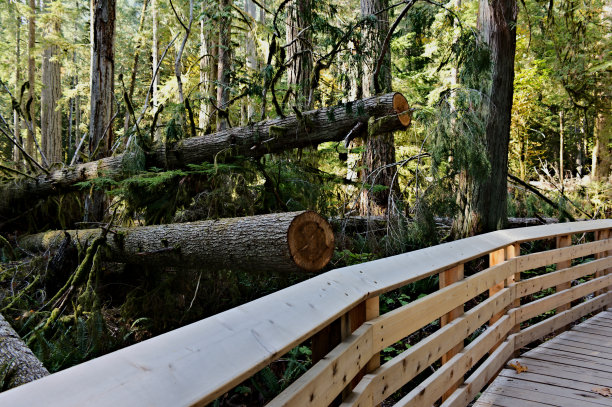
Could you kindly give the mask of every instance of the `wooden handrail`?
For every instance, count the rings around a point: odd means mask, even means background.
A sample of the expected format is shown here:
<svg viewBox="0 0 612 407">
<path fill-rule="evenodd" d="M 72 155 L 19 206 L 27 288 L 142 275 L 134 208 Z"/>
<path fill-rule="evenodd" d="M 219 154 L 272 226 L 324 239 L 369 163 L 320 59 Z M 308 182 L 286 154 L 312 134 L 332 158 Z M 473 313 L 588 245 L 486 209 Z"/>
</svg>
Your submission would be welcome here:
<svg viewBox="0 0 612 407">
<path fill-rule="evenodd" d="M 101 357 L 1 394 L 0 405 L 27 406 L 138 405 L 169 406 L 206 405 L 368 299 L 460 265 L 466 262 L 519 243 L 589 232 L 612 230 L 612 220 L 597 220 L 498 231 L 366 263 L 334 270 L 231 310 Z M 417 349 L 431 350 L 436 359 L 424 361 L 427 367 L 496 313 L 513 305 L 520 287 L 526 287 L 528 283 L 511 283 L 509 278 L 518 272 L 591 254 L 612 251 L 612 238 L 591 243 L 513 258 L 450 285 L 430 295 L 366 322 L 314 366 L 271 404 L 325 405 L 340 393 L 378 351 L 426 325 L 501 282 L 507 287 L 494 294 L 480 314 L 469 311 L 426 339 Z M 515 347 L 576 317 L 609 304 L 610 295 L 606 293 L 521 332 L 507 335 L 516 326 L 518 311 L 512 310 L 501 317 L 494 343 L 498 346 L 488 359 L 502 365 Z M 374 406 L 382 393 L 377 383 L 388 385 L 387 378 L 393 376 L 400 387 L 418 372 L 407 376 L 384 375 L 382 380 L 381 372 L 399 371 L 403 374 L 406 365 L 425 356 L 413 351 L 394 362 L 389 362 L 364 377 L 345 401 L 362 399 L 362 391 L 369 389 L 378 397 L 365 396 Z M 495 371 L 492 364 L 477 369 L 480 376 L 470 378 L 445 401 L 444 405 L 454 405 L 469 397 L 474 387 Z M 592 289 L 601 291 L 610 281 L 603 274 L 596 282 L 571 294 L 573 288 L 545 304 L 566 303 Z M 478 356 L 491 340 L 477 349 L 467 347 L 448 361 L 464 360 L 466 354 Z M 454 343 L 440 344 L 463 330 Z M 552 280 L 555 286 L 574 271 Z M 425 401 L 446 390 L 442 387 Z M 593 268 L 583 267 L 582 272 L 590 272 Z M 433 377 L 437 384 L 445 381 Z M 453 369 L 447 366 L 443 373 Z"/>
</svg>

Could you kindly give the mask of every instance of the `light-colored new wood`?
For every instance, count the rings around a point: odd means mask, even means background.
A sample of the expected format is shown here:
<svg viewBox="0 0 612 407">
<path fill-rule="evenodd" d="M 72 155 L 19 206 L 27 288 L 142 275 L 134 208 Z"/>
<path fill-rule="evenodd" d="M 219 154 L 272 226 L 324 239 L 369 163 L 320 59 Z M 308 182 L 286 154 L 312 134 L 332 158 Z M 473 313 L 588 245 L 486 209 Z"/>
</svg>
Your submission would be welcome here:
<svg viewBox="0 0 612 407">
<path fill-rule="evenodd" d="M 528 344 L 549 334 L 562 327 L 595 310 L 609 305 L 612 300 L 610 292 L 596 297 L 570 309 L 523 330 L 517 335 L 516 342 L 517 350 Z"/>
<path fill-rule="evenodd" d="M 464 265 L 462 264 L 439 274 L 439 285 L 440 289 L 459 281 L 464 278 Z M 443 327 L 457 318 L 464 314 L 464 308 L 462 303 L 462 305 L 454 309 L 440 318 L 440 326 Z M 441 363 L 444 364 L 462 350 L 464 346 L 463 342 L 463 338 L 459 337 L 457 345 L 441 357 Z M 462 383 L 462 378 L 459 378 L 447 391 L 443 396 L 443 401 Z"/>
<path fill-rule="evenodd" d="M 471 299 L 514 274 L 514 262 L 505 262 L 462 280 L 436 292 L 390 312 L 372 321 L 377 324 L 374 334 L 374 343 L 382 349 L 396 342 L 426 325 L 434 320 L 439 318 L 453 309 Z M 377 323 L 383 319 L 385 323 Z"/>
<path fill-rule="evenodd" d="M 370 349 L 364 349 L 364 344 L 357 338 L 342 343 L 323 360 L 319 362 L 315 366 L 320 365 L 316 373 L 308 372 L 282 393 L 272 405 L 285 405 L 290 400 L 293 404 L 301 397 L 311 399 L 310 405 L 321 405 L 328 401 L 327 398 L 318 398 L 317 394 L 333 394 L 334 398 L 338 393 L 333 393 L 351 381 L 360 370 L 354 371 L 354 364 L 370 360 L 374 353 L 379 351 L 412 333 L 445 314 L 484 291 L 488 288 L 514 274 L 510 263 L 505 263 L 493 267 L 459 282 L 454 283 L 436 292 L 365 323 L 373 330 L 366 335 L 373 335 L 373 342 L 369 343 Z M 339 372 L 337 376 L 346 378 L 346 383 L 333 382 L 331 372 Z M 315 393 L 313 389 L 323 389 L 328 389 L 322 393 Z M 345 366 L 352 370 L 343 371 Z"/>
<path fill-rule="evenodd" d="M 525 255 L 517 258 L 517 268 L 519 272 L 525 271 L 549 265 L 595 254 L 603 251 L 612 249 L 612 239 L 606 239 L 573 246 Z"/>
<path fill-rule="evenodd" d="M 506 260 L 505 256 L 506 252 L 505 247 L 489 254 L 489 267 L 491 267 L 500 264 Z M 503 281 L 489 288 L 489 295 L 490 297 L 505 287 L 506 281 Z M 503 311 L 498 314 L 493 316 L 489 322 L 492 326 L 503 314 Z M 517 272 L 516 272 L 511 275 L 513 275 Z M 506 277 L 509 278 L 510 276 Z"/>
<path fill-rule="evenodd" d="M 595 291 L 599 290 L 603 287 L 607 287 L 612 281 L 612 275 L 608 276 L 604 276 L 576 286 L 571 288 L 543 298 L 522 306 L 515 311 L 517 315 L 516 318 L 517 322 L 522 322 L 548 311 L 559 307 L 560 305 L 569 303 Z"/>
<path fill-rule="evenodd" d="M 321 360 L 267 405 L 271 406 L 327 406 L 351 381 L 367 363 L 373 354 L 372 347 L 372 326 L 365 324 L 332 350 L 325 359 Z"/>
<path fill-rule="evenodd" d="M 571 236 L 559 236 L 557 239 L 557 248 L 562 248 L 571 246 Z M 566 269 L 571 267 L 571 260 L 566 260 L 568 261 L 563 261 L 556 264 L 556 270 Z M 556 292 L 558 293 L 571 287 L 571 282 L 564 282 L 556 286 Z M 562 312 L 569 309 L 571 306 L 571 304 L 560 305 L 557 309 L 557 312 Z"/>
<path fill-rule="evenodd" d="M 458 318 L 386 363 L 371 374 L 366 375 L 350 396 L 346 399 L 342 406 L 358 406 L 362 407 L 380 403 L 431 365 L 452 347 L 457 338 L 466 337 L 487 322 L 491 317 L 511 304 L 513 297 L 510 289 L 504 289 L 467 312 L 463 316 Z"/>
<path fill-rule="evenodd" d="M 595 235 L 596 240 L 605 240 L 609 238 L 610 238 L 610 230 L 603 230 L 596 232 Z M 596 253 L 595 258 L 597 259 L 601 259 L 612 255 L 612 252 L 608 251 L 604 252 Z M 607 272 L 607 270 L 598 270 L 595 277 L 599 277 L 605 275 Z M 596 294 L 600 294 L 608 290 L 608 288 L 604 289 L 599 292 Z"/>
<path fill-rule="evenodd" d="M 464 375 L 473 365 L 477 361 L 492 349 L 513 327 L 515 323 L 512 316 L 507 315 L 500 318 L 499 320 L 465 348 L 462 352 L 457 355 L 446 364 L 442 366 L 433 374 L 425 380 L 407 395 L 398 401 L 395 405 L 399 407 L 406 406 L 430 406 L 441 397 L 455 378 Z"/>
<path fill-rule="evenodd" d="M 570 282 L 579 278 L 602 271 L 612 266 L 612 257 L 610 257 L 585 263 L 569 268 L 531 278 L 517 283 L 517 296 L 521 297 L 538 292 L 547 288 L 553 287 L 560 283 Z"/>
<path fill-rule="evenodd" d="M 188 406 L 206 405 L 312 336 L 365 300 L 435 274 L 513 244 L 565 235 L 612 229 L 612 220 L 605 220 L 556 224 L 493 232 L 375 261 L 334 270 L 236 308 L 192 324 L 0 394 L 0 405 L 30 407 L 34 405 L 57 406 L 107 405 Z M 397 336 L 421 324 L 430 322 L 460 305 L 464 298 L 452 301 L 450 309 L 431 303 L 431 309 L 437 311 L 430 317 L 415 315 L 420 323 L 411 323 L 408 317 L 397 317 L 391 327 L 380 328 L 377 346 L 403 338 Z M 492 273 L 489 269 L 484 279 L 471 281 L 483 285 L 475 289 L 464 287 L 463 295 L 488 290 Z M 501 264 L 497 271 L 503 279 L 514 273 L 520 258 Z"/>
<path fill-rule="evenodd" d="M 484 363 L 465 381 L 464 385 L 454 392 L 440 407 L 465 407 L 471 402 L 480 391 L 498 372 L 512 355 L 514 351 L 515 347 L 514 341 L 515 335 L 512 335 L 496 349 Z"/>
</svg>

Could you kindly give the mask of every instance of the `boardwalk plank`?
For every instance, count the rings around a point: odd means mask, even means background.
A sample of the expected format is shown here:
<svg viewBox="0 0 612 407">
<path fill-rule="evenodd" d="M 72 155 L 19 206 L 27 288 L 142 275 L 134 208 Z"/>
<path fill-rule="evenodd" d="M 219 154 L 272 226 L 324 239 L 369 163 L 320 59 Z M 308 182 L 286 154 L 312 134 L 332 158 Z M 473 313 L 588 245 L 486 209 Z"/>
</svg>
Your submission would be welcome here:
<svg viewBox="0 0 612 407">
<path fill-rule="evenodd" d="M 581 340 L 577 338 L 571 339 L 573 338 L 556 338 L 555 343 L 562 344 L 568 346 L 572 346 L 583 349 L 596 351 L 600 352 L 605 355 L 612 355 L 612 349 L 605 347 L 601 346 L 601 344 L 595 344 L 586 342 Z"/>
<path fill-rule="evenodd" d="M 572 389 L 555 385 L 533 382 L 516 378 L 499 377 L 491 387 L 491 392 L 498 394 L 518 394 L 533 401 L 551 403 L 562 406 L 588 406 L 592 407 L 601 406 L 612 406 L 612 400 L 608 399 L 590 390 L 585 391 Z"/>
<path fill-rule="evenodd" d="M 600 335 L 595 335 L 571 330 L 559 336 L 560 338 L 564 338 L 581 341 L 585 343 L 589 343 L 610 348 L 612 345 L 612 338 L 607 338 Z"/>
<path fill-rule="evenodd" d="M 576 380 L 576 376 L 569 377 L 559 377 L 560 375 L 550 369 L 539 369 L 532 365 L 529 367 L 529 371 L 518 374 L 514 369 L 503 369 L 498 376 L 516 379 L 520 379 L 529 381 L 557 386 L 562 386 L 571 389 L 589 392 L 595 387 L 609 387 L 612 385 L 612 381 L 605 381 L 597 378 L 585 379 L 580 376 L 580 381 Z M 582 380 L 589 380 L 586 382 Z"/>
<path fill-rule="evenodd" d="M 486 392 L 482 394 L 478 400 L 473 405 L 473 407 L 519 407 L 517 406 L 526 407 L 535 407 L 556 406 L 552 404 L 540 402 L 535 402 L 527 399 L 516 397 L 512 395 L 499 394 Z"/>
<path fill-rule="evenodd" d="M 602 349 L 585 349 L 575 345 L 571 343 L 570 344 L 564 343 L 560 341 L 552 341 L 540 345 L 540 348 L 547 349 L 552 349 L 567 352 L 574 353 L 578 355 L 583 355 L 597 358 L 612 362 L 612 353 L 606 352 L 604 347 L 602 351 Z"/>
<path fill-rule="evenodd" d="M 575 366 L 580 366 L 612 373 L 612 364 L 603 363 L 597 358 L 579 355 L 561 351 L 557 351 L 552 349 L 537 348 L 525 354 L 525 356 L 530 357 L 535 359 L 546 360 L 563 364 L 567 364 Z"/>
<path fill-rule="evenodd" d="M 521 358 L 517 360 L 523 365 L 527 366 L 530 372 L 551 376 L 585 382 L 607 387 L 612 387 L 612 373 L 604 372 L 605 371 L 592 370 L 582 367 L 529 358 Z"/>
<path fill-rule="evenodd" d="M 573 328 L 574 331 L 580 332 L 591 333 L 591 334 L 603 336 L 609 338 L 610 336 L 610 331 L 604 329 L 600 329 L 594 328 L 590 326 L 584 326 L 581 324 Z"/>
</svg>

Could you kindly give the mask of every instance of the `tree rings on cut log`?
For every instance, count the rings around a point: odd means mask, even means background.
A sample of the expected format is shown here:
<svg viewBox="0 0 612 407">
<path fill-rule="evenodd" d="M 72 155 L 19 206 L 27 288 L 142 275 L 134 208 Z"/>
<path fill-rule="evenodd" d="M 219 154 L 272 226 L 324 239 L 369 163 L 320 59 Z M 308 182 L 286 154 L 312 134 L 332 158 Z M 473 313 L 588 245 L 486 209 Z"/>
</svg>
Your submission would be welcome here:
<svg viewBox="0 0 612 407">
<path fill-rule="evenodd" d="M 406 128 L 410 125 L 412 117 L 412 111 L 405 97 L 400 93 L 395 93 L 393 97 L 393 107 L 395 111 L 398 115 L 400 121 Z"/>
<path fill-rule="evenodd" d="M 333 231 L 330 225 L 326 220 L 316 213 L 311 211 L 307 211 L 294 218 L 289 227 L 287 235 L 289 250 L 295 264 L 306 271 L 313 272 L 320 270 L 330 261 L 334 250 L 334 236 Z"/>
</svg>

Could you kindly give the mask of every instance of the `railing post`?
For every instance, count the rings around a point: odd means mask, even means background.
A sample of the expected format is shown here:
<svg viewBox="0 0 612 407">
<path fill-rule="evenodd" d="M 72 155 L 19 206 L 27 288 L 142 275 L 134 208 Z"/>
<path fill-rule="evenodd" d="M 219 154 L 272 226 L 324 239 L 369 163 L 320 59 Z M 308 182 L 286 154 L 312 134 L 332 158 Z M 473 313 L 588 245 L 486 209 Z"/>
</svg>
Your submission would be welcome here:
<svg viewBox="0 0 612 407">
<path fill-rule="evenodd" d="M 312 355 L 311 357 L 313 365 L 323 358 L 335 347 L 357 329 L 365 322 L 379 316 L 379 296 L 363 301 L 316 334 L 312 338 Z M 380 366 L 380 353 L 375 353 L 367 364 L 336 399 L 331 404 L 332 406 L 339 405 L 341 402 L 352 390 L 359 382 L 364 375 L 374 370 Z"/>
<path fill-rule="evenodd" d="M 595 232 L 595 240 L 604 240 L 610 238 L 611 230 L 607 229 L 608 230 L 602 230 Z M 612 255 L 612 251 L 605 251 L 595 254 L 595 259 L 601 259 L 607 257 L 608 255 Z M 608 274 L 612 272 L 612 268 L 596 272 L 595 276 L 596 278 L 601 277 Z M 596 296 L 603 294 L 609 291 L 609 287 L 601 290 L 595 293 Z M 598 312 L 603 311 L 608 307 L 598 310 Z"/>
<path fill-rule="evenodd" d="M 600 230 L 595 233 L 595 240 L 604 240 L 609 238 L 610 236 L 610 230 Z M 595 276 L 596 278 L 601 277 L 609 273 L 612 270 L 604 270 L 596 272 Z M 607 257 L 608 253 L 607 251 L 606 251 L 595 254 L 595 259 L 601 259 Z M 600 294 L 609 291 L 606 289 L 599 292 L 598 291 L 598 295 Z"/>
<path fill-rule="evenodd" d="M 448 270 L 444 271 L 439 274 L 439 288 L 441 289 L 461 280 L 464 278 L 464 265 L 460 264 Z M 464 307 L 462 304 L 440 318 L 440 328 L 446 325 L 464 314 Z M 442 356 L 442 364 L 444 364 L 461 351 L 464 347 L 463 340 Z M 445 401 L 462 383 L 463 379 L 461 378 L 448 389 L 443 396 L 441 400 Z"/>
<path fill-rule="evenodd" d="M 520 256 L 520 244 L 516 243 L 505 248 L 505 254 L 506 260 L 510 260 L 510 259 L 515 257 Z M 521 280 L 521 274 L 519 270 L 512 276 L 507 279 L 506 284 L 508 286 Z M 520 330 L 520 322 L 508 333 L 511 334 L 518 333 Z M 520 298 L 515 298 L 512 305 L 512 308 L 516 308 L 520 307 Z"/>
<path fill-rule="evenodd" d="M 489 253 L 489 267 L 499 264 L 505 261 L 506 251 L 505 247 Z M 505 287 L 506 281 L 503 281 L 489 288 L 489 297 L 491 297 L 501 290 Z M 502 317 L 505 312 L 502 311 L 492 317 L 489 321 L 489 325 L 492 325 L 498 320 Z"/>
<path fill-rule="evenodd" d="M 571 239 L 571 235 L 566 235 L 557 237 L 556 246 L 558 248 L 570 247 L 572 243 Z M 571 267 L 571 260 L 563 261 L 556 264 L 556 270 L 559 270 Z M 571 282 L 566 282 L 556 286 L 556 292 L 558 292 L 571 288 Z M 566 305 L 559 306 L 556 310 L 557 314 L 564 311 L 571 309 L 571 304 L 564 304 Z"/>
</svg>

